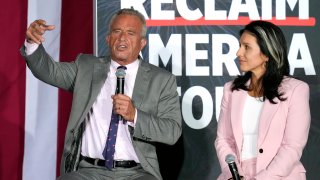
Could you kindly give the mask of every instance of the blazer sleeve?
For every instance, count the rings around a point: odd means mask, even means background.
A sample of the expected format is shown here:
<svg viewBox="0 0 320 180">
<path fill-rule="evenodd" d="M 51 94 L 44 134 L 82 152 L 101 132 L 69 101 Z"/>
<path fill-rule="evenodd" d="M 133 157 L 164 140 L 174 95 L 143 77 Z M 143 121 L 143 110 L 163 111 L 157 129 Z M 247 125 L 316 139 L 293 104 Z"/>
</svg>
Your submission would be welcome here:
<svg viewBox="0 0 320 180">
<path fill-rule="evenodd" d="M 232 129 L 231 118 L 230 119 L 231 110 L 230 105 L 231 107 L 232 99 L 232 93 L 231 88 L 232 82 L 229 82 L 224 85 L 223 95 L 221 103 L 221 108 L 219 116 L 217 132 L 217 136 L 215 142 L 215 146 L 220 165 L 221 169 L 222 172 L 218 178 L 218 180 L 225 180 L 233 177 L 225 161 L 225 157 L 229 154 L 233 154 L 236 158 L 236 162 L 240 176 L 241 175 L 243 174 L 241 168 L 240 169 L 237 153 L 237 147 Z"/>
<path fill-rule="evenodd" d="M 182 131 L 182 126 L 181 128 L 182 121 L 179 98 L 177 91 L 176 79 L 174 75 L 166 73 L 167 74 L 160 77 L 159 75 L 156 80 L 152 79 L 153 83 L 152 88 L 150 86 L 149 88 L 147 97 L 144 98 L 145 102 L 145 106 L 149 106 L 142 109 L 137 108 L 137 121 L 134 132 L 134 136 L 141 139 L 152 142 L 158 142 L 167 144 L 171 145 L 175 144 L 181 135 Z"/>
<path fill-rule="evenodd" d="M 76 77 L 77 69 L 77 64 L 74 62 L 58 62 L 54 60 L 53 59 L 45 50 L 42 44 L 40 44 L 36 51 L 29 55 L 26 55 L 25 51 L 25 47 L 23 46 L 20 50 L 21 55 L 25 58 L 28 68 L 29 68 L 35 77 L 44 82 L 54 86 L 57 87 L 70 91 L 72 91 L 74 86 L 74 82 Z"/>
<path fill-rule="evenodd" d="M 297 167 L 300 163 L 300 159 L 302 155 L 303 150 L 307 142 L 309 131 L 311 119 L 309 103 L 309 88 L 307 84 L 301 81 L 294 80 L 298 82 L 291 85 L 285 90 L 291 94 L 286 95 L 288 103 L 288 111 L 284 133 L 283 139 L 278 151 L 276 155 L 265 169 L 257 173 L 256 179 L 277 179 L 288 176 L 292 172 L 294 168 L 298 168 L 300 172 L 305 171 L 304 168 Z"/>
</svg>

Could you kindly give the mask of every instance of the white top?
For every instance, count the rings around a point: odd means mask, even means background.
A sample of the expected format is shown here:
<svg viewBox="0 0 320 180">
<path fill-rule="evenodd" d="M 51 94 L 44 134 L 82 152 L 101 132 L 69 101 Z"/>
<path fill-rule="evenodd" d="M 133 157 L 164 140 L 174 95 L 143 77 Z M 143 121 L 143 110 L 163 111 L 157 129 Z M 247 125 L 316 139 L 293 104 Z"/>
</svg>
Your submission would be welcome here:
<svg viewBox="0 0 320 180">
<path fill-rule="evenodd" d="M 250 159 L 256 157 L 257 157 L 258 150 L 257 146 L 258 136 L 258 131 L 260 116 L 263 105 L 263 101 L 260 100 L 260 98 L 251 97 L 248 93 L 247 97 L 244 105 L 242 117 L 242 124 L 243 138 L 242 153 L 241 158 L 242 156 L 242 160 Z"/>
</svg>

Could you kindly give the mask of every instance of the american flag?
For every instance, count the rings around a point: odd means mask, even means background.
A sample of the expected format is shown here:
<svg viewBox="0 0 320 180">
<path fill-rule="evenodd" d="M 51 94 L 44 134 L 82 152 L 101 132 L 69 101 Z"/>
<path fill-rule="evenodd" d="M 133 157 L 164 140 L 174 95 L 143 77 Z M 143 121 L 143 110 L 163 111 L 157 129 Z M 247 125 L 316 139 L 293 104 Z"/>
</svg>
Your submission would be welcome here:
<svg viewBox="0 0 320 180">
<path fill-rule="evenodd" d="M 26 29 L 30 23 L 37 19 L 44 19 L 48 23 L 56 26 L 55 30 L 46 33 L 44 45 L 48 52 L 55 60 L 66 61 L 74 60 L 79 53 L 93 53 L 93 1 L 81 0 L 70 0 L 66 1 L 58 0 L 11 0 L 1 2 L 0 16 L 2 43 L 0 43 L 0 49 L 2 57 L 0 59 L 0 107 L 0 180 L 54 180 L 59 174 L 60 162 L 63 146 L 65 130 L 71 106 L 71 102 L 72 94 L 58 89 L 37 80 L 30 72 L 27 68 L 26 64 L 20 54 L 19 50 L 24 41 Z"/>
</svg>

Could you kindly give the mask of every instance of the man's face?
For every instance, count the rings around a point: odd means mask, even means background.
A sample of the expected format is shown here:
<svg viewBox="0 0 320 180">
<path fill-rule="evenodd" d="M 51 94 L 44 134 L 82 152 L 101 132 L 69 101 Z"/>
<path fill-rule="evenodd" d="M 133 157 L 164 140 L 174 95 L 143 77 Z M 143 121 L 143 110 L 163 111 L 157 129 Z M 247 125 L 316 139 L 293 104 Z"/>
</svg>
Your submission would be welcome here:
<svg viewBox="0 0 320 180">
<path fill-rule="evenodd" d="M 110 32 L 106 39 L 108 45 L 110 49 L 111 58 L 120 64 L 123 65 L 129 64 L 135 60 L 136 60 L 140 52 L 146 44 L 146 39 L 141 36 L 142 28 L 142 24 L 139 18 L 135 16 L 131 15 L 120 15 L 116 17 L 111 26 Z"/>
</svg>

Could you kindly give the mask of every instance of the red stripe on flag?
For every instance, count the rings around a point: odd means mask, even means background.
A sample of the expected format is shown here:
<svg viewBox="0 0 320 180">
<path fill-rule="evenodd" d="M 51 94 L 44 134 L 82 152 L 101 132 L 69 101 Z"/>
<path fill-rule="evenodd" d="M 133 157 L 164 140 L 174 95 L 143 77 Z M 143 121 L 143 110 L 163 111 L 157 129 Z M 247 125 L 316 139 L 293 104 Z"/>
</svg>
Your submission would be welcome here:
<svg viewBox="0 0 320 180">
<path fill-rule="evenodd" d="M 2 43 L 0 43 L 1 56 L 0 61 L 0 83 L 1 81 L 0 90 L 0 118 L 1 122 L 0 129 L 0 179 L 7 180 L 18 180 L 22 179 L 22 165 L 24 149 L 24 138 L 25 92 L 26 65 L 20 55 L 19 50 L 25 38 L 25 34 L 27 23 L 27 1 L 15 0 L 5 1 L 1 2 L 0 17 L 0 21 L 2 25 L 1 31 L 2 37 L 1 36 Z"/>
<path fill-rule="evenodd" d="M 70 0 L 68 1 L 62 1 L 61 29 L 60 52 L 60 61 L 70 61 L 75 59 L 79 53 L 93 53 L 93 2 L 85 0 Z M 63 90 L 59 90 L 58 111 L 58 131 L 57 162 L 57 175 L 61 174 L 60 173 L 60 162 L 61 160 L 67 123 L 69 116 L 71 108 L 72 94 Z"/>
</svg>

